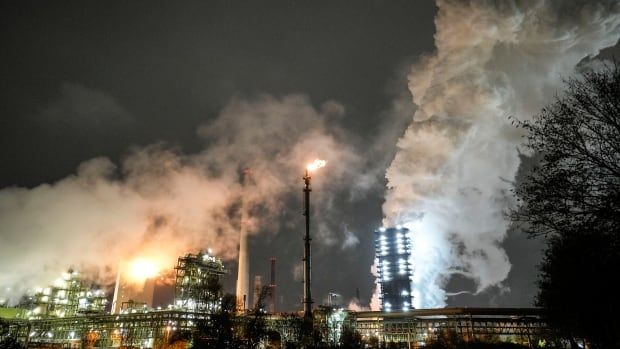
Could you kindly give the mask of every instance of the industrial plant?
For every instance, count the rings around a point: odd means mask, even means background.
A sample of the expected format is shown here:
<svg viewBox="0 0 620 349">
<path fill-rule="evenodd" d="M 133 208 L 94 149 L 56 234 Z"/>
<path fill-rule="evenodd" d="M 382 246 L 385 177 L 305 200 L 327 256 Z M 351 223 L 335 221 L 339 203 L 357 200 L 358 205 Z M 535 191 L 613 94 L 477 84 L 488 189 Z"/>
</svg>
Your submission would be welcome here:
<svg viewBox="0 0 620 349">
<path fill-rule="evenodd" d="M 174 269 L 174 301 L 165 309 L 153 307 L 153 280 L 148 278 L 135 288 L 119 271 L 114 290 L 113 303 L 108 307 L 106 294 L 102 289 L 93 288 L 86 283 L 78 271 L 70 269 L 49 287 L 36 290 L 34 294 L 24 298 L 17 308 L 1 308 L 4 331 L 0 340 L 12 338 L 28 347 L 37 348 L 145 348 L 190 347 L 192 342 L 177 334 L 195 332 L 198 321 L 206 321 L 220 310 L 221 295 L 215 286 L 228 274 L 222 261 L 207 250 L 180 256 Z M 376 260 L 382 301 L 381 310 L 356 312 L 334 306 L 319 306 L 313 309 L 311 320 L 322 341 L 337 345 L 344 330 L 356 331 L 366 343 L 400 343 L 408 348 L 421 347 L 446 331 L 451 331 L 465 340 L 481 340 L 491 338 L 529 345 L 550 339 L 551 334 L 537 309 L 495 308 L 469 308 L 415 309 L 411 308 L 411 277 L 413 269 L 410 260 L 411 231 L 403 227 L 379 228 L 375 232 Z M 274 298 L 275 290 L 275 258 L 271 258 L 270 303 L 262 306 L 266 325 L 272 335 L 264 340 L 264 346 L 287 348 L 287 344 L 300 342 L 304 335 L 303 319 L 307 317 L 305 310 L 295 314 L 276 313 Z M 243 307 L 236 309 L 239 321 L 244 322 L 252 317 L 246 292 L 243 296 Z M 260 297 L 255 291 L 254 302 Z"/>
<path fill-rule="evenodd" d="M 37 290 L 21 299 L 17 307 L 0 307 L 0 341 L 11 340 L 28 348 L 128 348 L 152 349 L 192 347 L 193 334 L 205 326 L 216 324 L 221 313 L 232 310 L 235 326 L 254 323 L 261 317 L 265 330 L 259 339 L 261 347 L 284 348 L 300 344 L 309 348 L 319 344 L 338 345 L 346 331 L 357 334 L 368 348 L 391 343 L 403 348 L 420 348 L 448 332 L 465 341 L 484 341 L 490 339 L 517 343 L 533 347 L 553 338 L 538 309 L 500 308 L 466 308 L 414 309 L 412 287 L 415 268 L 412 262 L 412 237 L 416 232 L 403 227 L 383 227 L 374 231 L 376 276 L 380 292 L 381 308 L 376 311 L 354 311 L 343 308 L 331 298 L 327 305 L 313 306 L 311 276 L 310 194 L 312 190 L 310 172 L 326 164 L 318 160 L 307 167 L 303 180 L 305 229 L 303 262 L 304 268 L 303 301 L 298 312 L 290 314 L 276 312 L 276 258 L 270 258 L 270 281 L 264 287 L 261 276 L 255 278 L 252 300 L 249 284 L 248 232 L 241 222 L 236 289 L 231 308 L 226 307 L 220 281 L 229 274 L 223 262 L 208 249 L 179 256 L 172 275 L 174 298 L 167 307 L 155 307 L 153 301 L 157 274 L 141 261 L 136 265 L 142 272 L 138 281 L 132 279 L 124 268 L 118 268 L 111 305 L 102 287 L 88 283 L 78 270 L 69 269 L 48 287 Z"/>
</svg>

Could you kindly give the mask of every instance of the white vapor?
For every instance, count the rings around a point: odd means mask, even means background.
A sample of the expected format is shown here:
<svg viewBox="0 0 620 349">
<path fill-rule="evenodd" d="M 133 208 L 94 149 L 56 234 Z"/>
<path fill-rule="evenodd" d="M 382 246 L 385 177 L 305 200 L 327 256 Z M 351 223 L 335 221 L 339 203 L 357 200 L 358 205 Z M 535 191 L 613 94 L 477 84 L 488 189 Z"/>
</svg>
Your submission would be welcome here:
<svg viewBox="0 0 620 349">
<path fill-rule="evenodd" d="M 330 180 L 317 180 L 313 184 L 327 202 L 332 192 L 357 171 L 361 161 L 349 145 L 345 132 L 334 123 L 345 109 L 336 102 L 329 102 L 316 109 L 304 95 L 290 95 L 280 98 L 262 96 L 252 100 L 233 99 L 216 119 L 200 127 L 199 132 L 207 144 L 203 152 L 196 154 L 183 154 L 160 144 L 133 149 L 118 167 L 105 157 L 82 162 L 76 173 L 51 184 L 42 184 L 31 189 L 11 187 L 0 190 L 0 286 L 0 298 L 7 297 L 14 303 L 23 292 L 38 286 L 47 286 L 70 266 L 86 271 L 94 281 L 105 284 L 112 282 L 118 262 L 138 257 L 156 258 L 161 266 L 171 268 L 179 255 L 210 247 L 218 257 L 230 260 L 237 255 L 240 200 L 242 194 L 250 232 L 275 231 L 286 197 L 300 192 L 302 175 L 306 164 L 317 157 L 328 160 L 329 165 L 320 171 Z M 239 178 L 243 168 L 250 168 L 254 175 L 252 189 L 243 191 Z M 320 244 L 322 239 L 339 241 L 339 237 L 326 235 L 314 240 Z M 329 214 L 316 210 L 315 214 Z"/>
<path fill-rule="evenodd" d="M 620 4 L 616 1 L 577 1 L 570 4 L 564 1 L 460 1 L 438 1 L 435 41 L 436 51 L 413 66 L 409 78 L 409 87 L 417 109 L 405 134 L 398 142 L 397 154 L 387 171 L 388 189 L 383 209 L 386 225 L 403 224 L 413 230 L 414 292 L 414 307 L 419 308 L 445 307 L 448 294 L 444 288 L 452 275 L 459 274 L 473 280 L 476 285 L 475 295 L 493 286 L 500 287 L 510 271 L 511 265 L 501 245 L 508 226 L 501 212 L 512 203 L 508 194 L 519 166 L 518 147 L 521 141 L 521 132 L 511 125 L 509 115 L 525 120 L 536 113 L 560 91 L 562 79 L 573 74 L 581 60 L 592 58 L 602 49 L 617 44 L 620 32 Z"/>
</svg>

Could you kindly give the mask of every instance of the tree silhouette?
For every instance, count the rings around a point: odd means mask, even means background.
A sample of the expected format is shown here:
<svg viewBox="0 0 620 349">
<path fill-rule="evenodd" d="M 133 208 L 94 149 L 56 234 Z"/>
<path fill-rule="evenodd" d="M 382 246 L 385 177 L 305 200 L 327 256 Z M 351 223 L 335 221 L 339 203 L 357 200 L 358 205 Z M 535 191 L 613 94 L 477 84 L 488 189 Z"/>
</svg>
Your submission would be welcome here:
<svg viewBox="0 0 620 349">
<path fill-rule="evenodd" d="M 265 309 L 266 299 L 270 296 L 272 288 L 269 286 L 263 286 L 258 294 L 258 298 L 255 302 L 250 314 L 248 314 L 244 322 L 244 333 L 248 348 L 257 348 L 259 345 L 261 340 L 265 338 L 267 334 L 265 315 L 266 315 Z"/>
<path fill-rule="evenodd" d="M 10 322 L 1 318 L 0 319 L 0 349 L 21 349 L 25 347 L 17 338 L 15 333 L 11 333 L 10 328 Z"/>
<path fill-rule="evenodd" d="M 589 72 L 567 81 L 566 91 L 532 120 L 518 123 L 528 132 L 526 145 L 532 152 L 541 156 L 541 161 L 515 190 L 520 206 L 511 213 L 512 220 L 520 223 L 525 231 L 532 236 L 545 236 L 548 245 L 540 270 L 537 304 L 545 309 L 549 323 L 576 345 L 576 338 L 586 338 L 594 348 L 620 347 L 620 324 L 616 312 L 620 310 L 618 297 L 610 286 L 620 282 L 620 274 L 617 269 L 620 263 L 620 73 L 615 63 L 597 72 Z"/>
<path fill-rule="evenodd" d="M 225 294 L 221 299 L 220 307 L 216 312 L 209 314 L 208 318 L 197 321 L 196 328 L 193 339 L 193 347 L 203 349 L 216 349 L 239 348 L 240 344 L 235 334 L 236 322 L 235 312 L 236 308 L 236 296 L 229 294 Z"/>
<path fill-rule="evenodd" d="M 342 349 L 359 349 L 364 348 L 364 345 L 361 334 L 348 326 L 344 326 L 340 340 L 340 344 L 338 347 Z"/>
</svg>

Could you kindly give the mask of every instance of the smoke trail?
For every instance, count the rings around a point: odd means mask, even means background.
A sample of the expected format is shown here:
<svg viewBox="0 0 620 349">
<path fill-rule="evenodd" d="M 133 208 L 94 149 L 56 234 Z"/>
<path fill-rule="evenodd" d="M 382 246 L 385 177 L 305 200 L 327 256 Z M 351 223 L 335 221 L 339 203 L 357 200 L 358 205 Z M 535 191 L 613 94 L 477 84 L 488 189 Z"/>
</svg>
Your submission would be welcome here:
<svg viewBox="0 0 620 349">
<path fill-rule="evenodd" d="M 409 87 L 417 108 L 412 122 L 398 143 L 398 151 L 386 174 L 389 187 L 383 209 L 387 225 L 404 224 L 413 231 L 415 308 L 444 307 L 447 295 L 444 288 L 451 275 L 458 273 L 475 281 L 477 294 L 492 286 L 500 286 L 512 267 L 501 245 L 506 233 L 507 225 L 501 211 L 511 203 L 507 194 L 519 166 L 518 147 L 521 135 L 509 122 L 508 116 L 525 119 L 534 114 L 560 90 L 561 79 L 572 74 L 579 61 L 596 56 L 600 50 L 617 43 L 620 31 L 620 4 L 615 1 L 578 1 L 571 5 L 561 1 L 447 1 L 438 1 L 435 41 L 437 51 L 414 65 L 409 76 Z"/>
<path fill-rule="evenodd" d="M 277 218 L 289 193 L 298 194 L 300 177 L 307 162 L 321 156 L 331 165 L 321 170 L 331 181 L 316 181 L 315 187 L 325 186 L 327 190 L 317 190 L 317 195 L 330 195 L 356 172 L 361 162 L 347 141 L 345 132 L 332 121 L 344 108 L 332 101 L 317 109 L 304 96 L 292 95 L 278 99 L 265 95 L 252 101 L 232 100 L 215 120 L 200 127 L 199 133 L 209 143 L 200 154 L 184 154 L 159 144 L 134 149 L 118 167 L 106 158 L 97 158 L 82 163 L 75 174 L 51 184 L 43 184 L 31 189 L 11 187 L 0 190 L 0 253 L 3 261 L 0 265 L 0 298 L 7 295 L 13 302 L 27 289 L 47 285 L 69 266 L 89 271 L 92 277 L 103 283 L 113 281 L 117 262 L 135 257 L 153 257 L 164 267 L 172 267 L 177 256 L 200 249 L 212 248 L 215 254 L 226 259 L 234 258 L 237 252 L 240 197 L 242 190 L 239 179 L 240 169 L 250 167 L 255 175 L 252 190 L 244 192 L 243 200 L 252 233 L 264 231 L 277 232 Z M 317 209 L 314 214 L 332 215 Z M 326 235 L 325 240 L 338 238 Z"/>
</svg>

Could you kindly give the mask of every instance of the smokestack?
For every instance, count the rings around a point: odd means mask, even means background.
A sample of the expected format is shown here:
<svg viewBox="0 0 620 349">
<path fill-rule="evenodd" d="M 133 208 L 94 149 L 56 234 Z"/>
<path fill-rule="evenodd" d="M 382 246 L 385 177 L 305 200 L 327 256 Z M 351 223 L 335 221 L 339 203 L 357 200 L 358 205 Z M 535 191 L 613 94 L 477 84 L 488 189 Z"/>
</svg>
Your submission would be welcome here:
<svg viewBox="0 0 620 349">
<path fill-rule="evenodd" d="M 269 288 L 270 286 L 270 312 L 275 314 L 276 310 L 276 277 L 276 269 L 275 271 L 276 258 L 272 256 L 270 260 L 271 264 L 271 278 Z"/>
<path fill-rule="evenodd" d="M 238 273 L 236 286 L 237 308 L 237 312 L 244 312 L 247 308 L 246 301 L 249 295 L 249 269 L 247 239 L 248 241 L 247 231 L 243 227 L 243 222 L 241 225 L 239 250 Z"/>
<path fill-rule="evenodd" d="M 315 159 L 313 163 L 307 165 L 303 179 L 304 183 L 303 194 L 304 192 L 304 207 L 303 214 L 305 218 L 304 254 L 303 258 L 304 264 L 304 298 L 303 302 L 304 306 L 304 316 L 306 325 L 312 325 L 312 304 L 313 302 L 311 294 L 311 249 L 310 226 L 310 205 L 311 179 L 310 172 L 316 170 L 325 166 L 327 162 L 325 160 Z M 309 326 L 306 333 L 309 334 L 311 330 L 311 326 Z"/>
<path fill-rule="evenodd" d="M 111 309 L 111 314 L 117 314 L 118 312 L 117 308 L 117 304 L 119 301 L 121 285 L 120 286 L 121 278 L 121 270 L 120 265 L 118 268 L 116 280 L 115 287 L 112 304 Z M 119 304 L 119 308 L 120 310 L 120 306 Z"/>
<path fill-rule="evenodd" d="M 240 210 L 241 214 L 240 225 L 239 253 L 237 281 L 236 286 L 237 312 L 244 312 L 248 307 L 247 301 L 249 297 L 249 271 L 248 244 L 248 233 L 246 227 L 246 209 L 243 202 L 243 196 Z M 247 184 L 251 176 L 251 170 L 247 168 L 243 170 L 242 177 L 243 190 L 244 192 Z"/>
<path fill-rule="evenodd" d="M 120 314 L 123 310 L 123 304 L 127 305 L 128 302 L 132 302 L 136 304 L 143 304 L 149 307 L 153 306 L 154 291 L 156 278 L 147 278 L 140 282 L 132 283 L 124 277 L 120 267 L 119 267 L 116 280 L 115 288 L 111 310 L 110 309 L 111 314 Z"/>
<path fill-rule="evenodd" d="M 259 302 L 261 294 L 262 286 L 262 277 L 259 275 L 255 275 L 254 280 L 254 285 L 253 304 L 253 308 L 257 308 L 255 307 L 262 305 Z"/>
<path fill-rule="evenodd" d="M 303 259 L 304 263 L 304 317 L 307 319 L 312 319 L 312 305 L 313 301 L 311 295 L 311 255 L 310 240 L 311 242 L 310 233 L 310 215 L 309 204 L 311 188 L 310 183 L 311 178 L 307 169 L 303 178 L 304 182 L 304 210 L 303 214 L 305 217 L 305 226 L 304 249 L 304 255 Z"/>
</svg>

